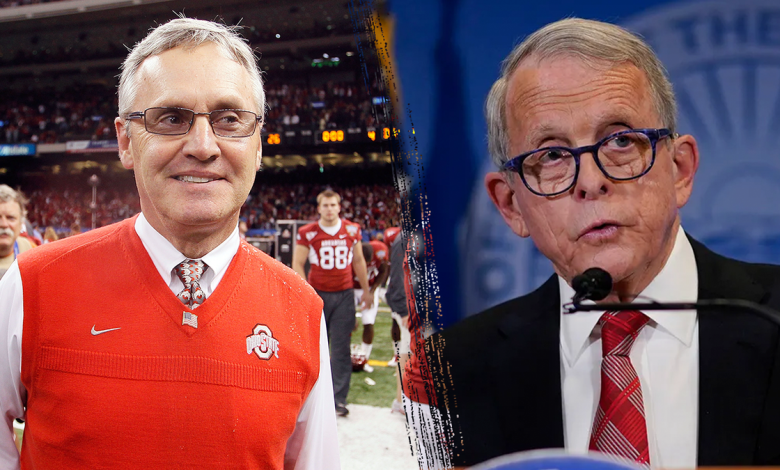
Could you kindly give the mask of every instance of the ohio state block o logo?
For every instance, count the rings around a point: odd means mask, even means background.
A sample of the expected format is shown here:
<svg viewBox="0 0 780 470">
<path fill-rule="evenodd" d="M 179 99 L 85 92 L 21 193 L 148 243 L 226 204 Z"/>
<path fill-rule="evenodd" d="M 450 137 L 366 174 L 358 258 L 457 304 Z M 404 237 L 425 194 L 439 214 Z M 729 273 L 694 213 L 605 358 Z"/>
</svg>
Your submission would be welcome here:
<svg viewBox="0 0 780 470">
<path fill-rule="evenodd" d="M 247 348 L 247 354 L 251 354 L 253 351 L 260 359 L 269 360 L 273 355 L 278 359 L 279 341 L 273 337 L 271 329 L 264 325 L 259 324 L 254 327 L 252 335 L 248 336 L 246 340 Z"/>
</svg>

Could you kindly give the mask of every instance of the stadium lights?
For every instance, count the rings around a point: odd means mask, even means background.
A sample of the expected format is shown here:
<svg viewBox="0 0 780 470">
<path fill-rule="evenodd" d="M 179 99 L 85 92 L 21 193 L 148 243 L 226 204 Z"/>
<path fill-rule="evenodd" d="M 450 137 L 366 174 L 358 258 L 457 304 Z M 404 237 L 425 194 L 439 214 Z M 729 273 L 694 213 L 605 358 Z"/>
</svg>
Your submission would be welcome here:
<svg viewBox="0 0 780 470">
<path fill-rule="evenodd" d="M 349 58 L 350 57 L 354 55 L 354 52 L 351 51 L 347 51 L 349 52 L 346 52 L 346 54 Z"/>
<path fill-rule="evenodd" d="M 325 53 L 323 53 L 323 58 L 327 58 L 325 59 L 329 58 L 329 54 Z"/>
<path fill-rule="evenodd" d="M 279 33 L 278 33 L 275 35 L 277 39 L 280 39 L 281 37 Z"/>
</svg>

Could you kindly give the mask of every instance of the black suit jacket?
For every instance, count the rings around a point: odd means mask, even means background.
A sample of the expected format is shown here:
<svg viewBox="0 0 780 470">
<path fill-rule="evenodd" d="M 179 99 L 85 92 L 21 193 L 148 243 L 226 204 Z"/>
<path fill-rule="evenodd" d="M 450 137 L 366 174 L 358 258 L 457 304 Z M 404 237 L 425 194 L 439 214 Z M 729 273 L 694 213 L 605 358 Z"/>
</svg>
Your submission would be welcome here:
<svg viewBox="0 0 780 470">
<path fill-rule="evenodd" d="M 434 380 L 438 406 L 448 408 L 452 421 L 454 464 L 473 465 L 497 456 L 524 450 L 564 447 L 559 336 L 560 304 L 557 278 L 553 276 L 534 292 L 512 300 L 462 321 L 427 340 L 425 345 Z M 750 313 L 710 310 L 699 312 L 699 381 L 698 466 L 741 465 L 780 465 L 780 348 L 778 326 Z M 745 263 L 719 256 L 691 238 L 699 279 L 699 299 L 729 298 L 750 300 L 780 310 L 780 267 Z"/>
</svg>

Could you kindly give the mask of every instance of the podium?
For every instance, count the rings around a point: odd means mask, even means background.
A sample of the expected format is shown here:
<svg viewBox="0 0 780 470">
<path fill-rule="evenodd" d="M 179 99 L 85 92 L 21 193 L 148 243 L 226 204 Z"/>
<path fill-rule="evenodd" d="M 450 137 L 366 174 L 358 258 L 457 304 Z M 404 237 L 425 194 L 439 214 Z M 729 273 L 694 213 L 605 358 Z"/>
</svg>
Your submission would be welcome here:
<svg viewBox="0 0 780 470">
<path fill-rule="evenodd" d="M 606 456 L 603 454 L 594 452 L 586 454 L 573 454 L 560 450 L 535 450 L 510 454 L 498 457 L 469 468 L 469 470 L 647 470 L 647 467 L 628 461 Z"/>
<path fill-rule="evenodd" d="M 538 450 L 514 453 L 495 458 L 472 467 L 468 467 L 468 470 L 647 470 L 647 468 L 630 461 L 626 461 L 595 452 L 584 454 L 571 454 L 559 449 Z M 780 467 L 770 467 L 766 466 L 756 467 L 742 466 L 744 467 L 697 467 L 698 470 L 745 470 L 753 468 L 761 468 L 761 470 L 780 470 Z M 669 469 L 668 470 L 684 470 L 684 469 Z"/>
</svg>

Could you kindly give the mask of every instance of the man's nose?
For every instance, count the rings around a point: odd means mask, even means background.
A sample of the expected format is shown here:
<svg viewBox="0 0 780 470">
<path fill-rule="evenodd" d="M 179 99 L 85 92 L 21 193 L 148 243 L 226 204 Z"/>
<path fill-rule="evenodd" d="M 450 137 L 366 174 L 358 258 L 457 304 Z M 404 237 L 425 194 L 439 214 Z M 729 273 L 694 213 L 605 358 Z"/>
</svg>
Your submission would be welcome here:
<svg viewBox="0 0 780 470">
<path fill-rule="evenodd" d="M 204 161 L 220 155 L 220 149 L 217 143 L 218 138 L 215 134 L 211 125 L 209 115 L 200 115 L 196 114 L 193 118 L 192 126 L 186 137 L 187 142 L 184 147 L 184 153 Z"/>
<path fill-rule="evenodd" d="M 613 185 L 612 181 L 602 172 L 597 163 L 595 154 L 590 152 L 580 155 L 579 172 L 575 188 L 575 197 L 582 199 L 592 199 L 601 195 L 605 195 L 611 192 Z"/>
</svg>

